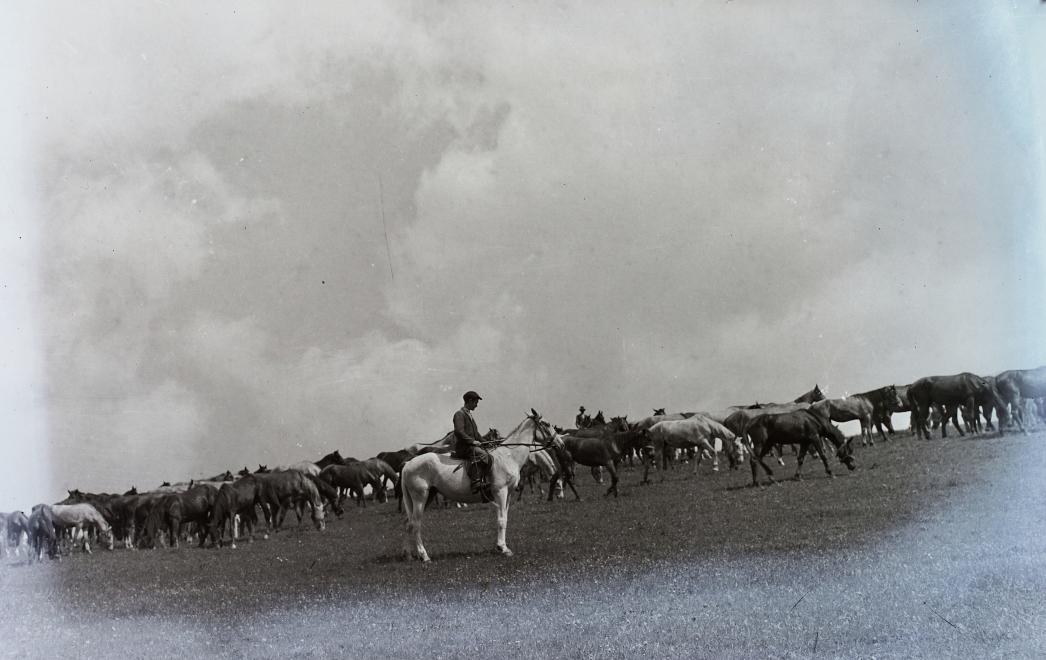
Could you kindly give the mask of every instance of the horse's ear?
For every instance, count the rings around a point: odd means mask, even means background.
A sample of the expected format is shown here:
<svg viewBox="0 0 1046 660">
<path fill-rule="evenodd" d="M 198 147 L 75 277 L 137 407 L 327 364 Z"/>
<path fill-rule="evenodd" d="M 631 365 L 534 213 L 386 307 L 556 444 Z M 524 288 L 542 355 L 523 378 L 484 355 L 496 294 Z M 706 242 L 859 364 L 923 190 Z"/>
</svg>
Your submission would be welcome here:
<svg viewBox="0 0 1046 660">
<path fill-rule="evenodd" d="M 534 418 L 540 418 L 540 415 L 536 412 L 534 408 L 531 408 L 531 413 Z"/>
</svg>

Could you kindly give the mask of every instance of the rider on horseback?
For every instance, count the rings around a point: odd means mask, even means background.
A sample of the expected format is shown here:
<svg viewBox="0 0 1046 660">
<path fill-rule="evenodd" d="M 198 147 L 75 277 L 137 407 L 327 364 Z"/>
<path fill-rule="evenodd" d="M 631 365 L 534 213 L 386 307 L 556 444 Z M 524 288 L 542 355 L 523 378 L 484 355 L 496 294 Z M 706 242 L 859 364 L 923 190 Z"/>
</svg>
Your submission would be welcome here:
<svg viewBox="0 0 1046 660">
<path fill-rule="evenodd" d="M 472 416 L 472 412 L 477 406 L 481 398 L 476 392 L 470 390 L 463 395 L 464 406 L 454 413 L 453 420 L 455 442 L 454 457 L 465 459 L 466 471 L 472 483 L 473 492 L 479 493 L 485 502 L 491 500 L 489 476 L 490 472 L 491 458 L 490 454 L 481 447 L 481 441 L 477 426 Z"/>
</svg>

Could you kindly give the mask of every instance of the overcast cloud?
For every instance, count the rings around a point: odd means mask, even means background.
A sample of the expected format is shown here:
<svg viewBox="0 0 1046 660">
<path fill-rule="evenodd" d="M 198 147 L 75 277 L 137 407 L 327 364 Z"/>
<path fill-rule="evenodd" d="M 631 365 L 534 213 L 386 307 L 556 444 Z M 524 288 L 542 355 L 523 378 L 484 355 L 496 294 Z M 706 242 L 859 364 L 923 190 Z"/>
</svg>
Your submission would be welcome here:
<svg viewBox="0 0 1046 660">
<path fill-rule="evenodd" d="M 508 430 L 533 406 L 557 423 L 570 424 L 578 405 L 636 417 L 656 406 L 691 410 L 794 397 L 817 383 L 831 396 L 963 369 L 984 373 L 1045 363 L 1043 166 L 1044 80 L 1032 64 L 1046 57 L 1043 15 L 1035 2 L 927 6 L 919 3 L 668 3 L 498 5 L 358 2 L 303 8 L 272 4 L 37 5 L 7 21 L 2 82 L 13 104 L 3 111 L 7 182 L 3 264 L 5 440 L 0 509 L 53 499 L 65 489 L 123 490 L 252 466 L 317 458 L 334 448 L 359 458 L 443 435 L 465 389 L 480 391 L 479 424 Z"/>
</svg>

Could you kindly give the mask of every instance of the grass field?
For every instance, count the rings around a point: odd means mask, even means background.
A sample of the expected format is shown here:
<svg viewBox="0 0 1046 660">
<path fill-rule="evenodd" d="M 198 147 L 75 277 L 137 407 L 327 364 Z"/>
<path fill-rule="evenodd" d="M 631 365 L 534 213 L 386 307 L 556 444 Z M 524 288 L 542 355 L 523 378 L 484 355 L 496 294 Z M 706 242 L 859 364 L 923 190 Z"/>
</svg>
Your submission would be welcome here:
<svg viewBox="0 0 1046 660">
<path fill-rule="evenodd" d="M 620 499 L 606 499 L 586 471 L 578 474 L 583 501 L 545 502 L 534 493 L 509 511 L 508 543 L 516 557 L 492 556 L 495 529 L 491 508 L 430 510 L 423 533 L 433 563 L 402 562 L 403 522 L 393 503 L 349 510 L 322 533 L 305 526 L 232 550 L 99 551 L 33 566 L 8 565 L 1 568 L 3 653 L 14 656 L 165 657 L 169 656 L 300 657 L 1045 657 L 1046 645 L 1046 432 L 1032 434 L 918 441 L 907 435 L 870 449 L 857 448 L 858 470 L 832 466 L 839 478 L 827 480 L 819 462 L 805 465 L 806 480 L 751 490 L 749 470 L 714 474 L 704 465 L 694 477 L 688 466 L 655 476 L 653 486 L 639 486 L 641 470 L 624 471 Z M 795 462 L 788 456 L 777 476 L 791 477 Z"/>
</svg>

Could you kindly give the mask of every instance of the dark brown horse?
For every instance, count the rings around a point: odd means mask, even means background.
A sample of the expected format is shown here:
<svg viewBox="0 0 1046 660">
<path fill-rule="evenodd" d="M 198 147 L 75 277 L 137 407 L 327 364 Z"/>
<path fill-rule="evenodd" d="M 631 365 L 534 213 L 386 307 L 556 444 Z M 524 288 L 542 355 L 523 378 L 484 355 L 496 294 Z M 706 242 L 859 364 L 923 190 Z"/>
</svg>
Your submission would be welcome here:
<svg viewBox="0 0 1046 660">
<path fill-rule="evenodd" d="M 212 485 L 198 484 L 181 493 L 169 493 L 152 507 L 145 524 L 144 536 L 154 548 L 158 544 L 160 530 L 166 528 L 169 543 L 171 547 L 178 548 L 178 539 L 185 531 L 187 526 L 194 525 L 199 537 L 199 547 L 203 547 L 210 529 L 211 514 L 219 490 Z"/>
<path fill-rule="evenodd" d="M 605 495 L 613 494 L 616 498 L 618 494 L 617 485 L 619 481 L 615 464 L 630 450 L 642 444 L 642 434 L 631 430 L 622 432 L 614 432 L 603 434 L 599 437 L 581 437 L 569 435 L 562 436 L 564 447 L 574 462 L 584 466 L 605 468 L 611 477 L 611 484 Z"/>
<path fill-rule="evenodd" d="M 1024 412 L 1021 404 L 1023 399 L 1031 399 L 1036 400 L 1046 397 L 1046 366 L 1033 369 L 1004 371 L 996 377 L 996 389 L 1001 399 L 1010 409 L 1012 418 L 1023 431 L 1024 425 Z"/>
<path fill-rule="evenodd" d="M 319 478 L 334 487 L 351 493 L 357 502 L 357 506 L 365 507 L 364 488 L 369 484 L 376 494 L 381 488 L 381 479 L 376 477 L 361 461 L 347 465 L 329 465 L 321 471 Z M 339 500 L 344 498 L 344 494 Z"/>
<path fill-rule="evenodd" d="M 253 540 L 254 527 L 257 523 L 256 505 L 261 504 L 261 484 L 259 479 L 253 475 L 248 475 L 233 482 L 222 485 L 216 496 L 209 527 L 212 544 L 223 548 L 225 532 L 228 527 L 231 538 L 231 547 L 235 548 L 239 533 L 239 523 L 242 523 L 247 530 L 249 542 Z M 268 523 L 265 537 L 268 538 Z"/>
<path fill-rule="evenodd" d="M 798 464 L 795 479 L 801 479 L 801 467 L 806 454 L 811 450 L 821 458 L 828 476 L 833 477 L 826 455 L 822 439 L 828 440 L 835 448 L 837 458 L 851 470 L 856 469 L 850 444 L 840 431 L 826 419 L 811 409 L 803 409 L 790 412 L 758 415 L 745 426 L 743 434 L 747 436 L 751 444 L 750 462 L 752 473 L 752 486 L 758 486 L 757 473 L 757 463 L 765 470 L 772 483 L 774 474 L 763 459 L 773 445 L 794 444 L 799 445 Z"/>
<path fill-rule="evenodd" d="M 58 558 L 58 540 L 55 530 L 55 520 L 50 505 L 44 504 L 37 504 L 28 518 L 30 554 L 30 563 L 34 558 L 38 561 L 42 560 L 45 550 L 51 559 Z"/>
<path fill-rule="evenodd" d="M 1000 423 L 1000 433 L 1009 417 L 1004 403 L 995 390 L 984 378 L 968 372 L 945 376 L 933 376 L 921 378 L 910 385 L 908 391 L 911 408 L 912 426 L 916 435 L 930 439 L 928 424 L 930 409 L 935 408 L 941 413 L 942 419 L 941 431 L 943 438 L 947 437 L 947 423 L 950 419 L 961 437 L 965 433 L 958 421 L 958 409 L 963 406 L 973 411 L 979 398 L 987 397 L 996 408 Z"/>
<path fill-rule="evenodd" d="M 345 464 L 345 460 L 341 455 L 339 450 L 334 450 L 336 451 L 327 454 L 315 462 L 315 465 L 322 469 L 330 465 L 341 465 Z"/>
</svg>

